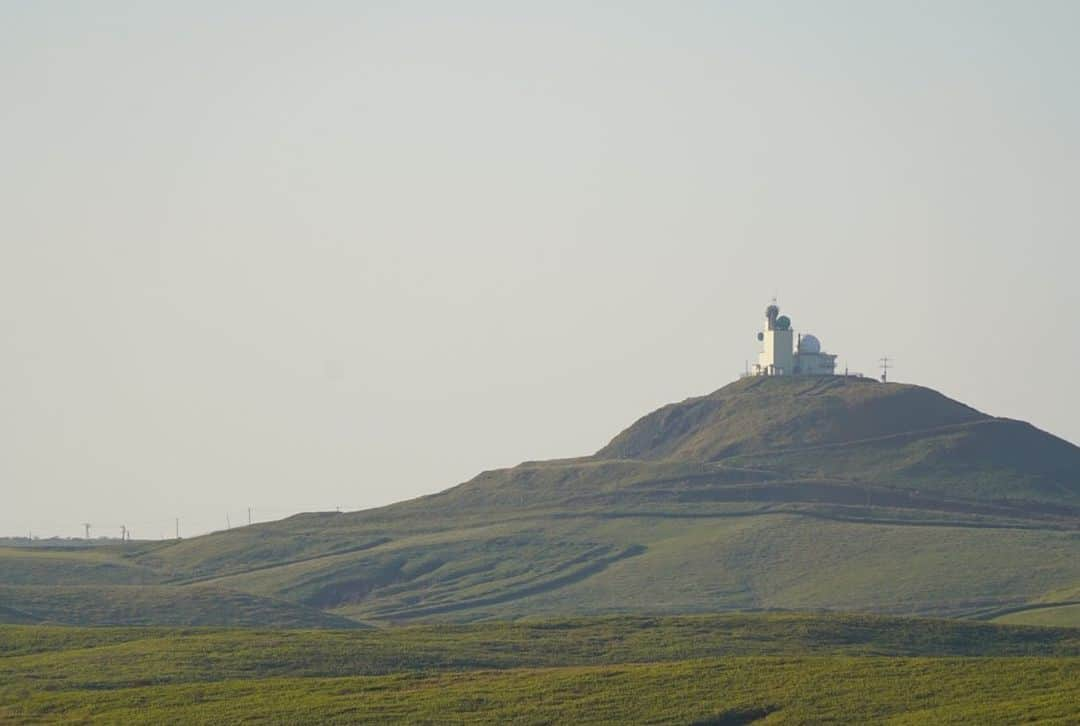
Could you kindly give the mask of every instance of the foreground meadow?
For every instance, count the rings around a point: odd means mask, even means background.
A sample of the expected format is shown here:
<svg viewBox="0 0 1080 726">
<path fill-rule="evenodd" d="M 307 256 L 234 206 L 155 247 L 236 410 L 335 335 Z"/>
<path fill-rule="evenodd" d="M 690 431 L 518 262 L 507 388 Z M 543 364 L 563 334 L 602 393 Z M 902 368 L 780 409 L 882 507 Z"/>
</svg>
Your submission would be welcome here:
<svg viewBox="0 0 1080 726">
<path fill-rule="evenodd" d="M 263 722 L 274 723 L 763 723 L 1076 723 L 1080 715 L 1080 630 L 869 616 L 779 614 L 761 615 L 732 614 L 662 618 L 622 617 L 338 631 L 138 628 L 81 628 L 34 625 L 0 627 L 0 722 L 205 723 Z"/>
</svg>

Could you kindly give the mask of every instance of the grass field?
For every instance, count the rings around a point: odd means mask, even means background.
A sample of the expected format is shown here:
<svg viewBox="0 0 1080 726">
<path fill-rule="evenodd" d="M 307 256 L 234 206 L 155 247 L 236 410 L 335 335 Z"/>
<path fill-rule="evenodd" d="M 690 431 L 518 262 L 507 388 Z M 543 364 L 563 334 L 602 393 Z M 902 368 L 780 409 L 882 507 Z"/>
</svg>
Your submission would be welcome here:
<svg viewBox="0 0 1080 726">
<path fill-rule="evenodd" d="M 29 694 L 0 709 L 0 718 L 14 721 L 97 720 L 118 723 L 234 723 L 247 720 L 274 723 L 698 723 L 702 724 L 861 723 L 1075 723 L 1078 708 L 1075 685 L 1080 678 L 1080 663 L 1075 659 L 1006 659 L 1000 660 L 873 658 L 744 658 L 671 663 L 454 673 L 306 679 L 278 678 L 122 689 Z"/>
<path fill-rule="evenodd" d="M 1028 720 L 1067 724 L 1080 715 L 1080 630 L 882 617 L 777 614 L 692 616 L 669 618 L 607 618 L 341 631 L 0 626 L 0 722 L 101 721 L 115 723 L 230 723 L 246 719 L 277 723 L 371 722 L 376 723 L 791 723 L 1010 723 Z"/>
</svg>

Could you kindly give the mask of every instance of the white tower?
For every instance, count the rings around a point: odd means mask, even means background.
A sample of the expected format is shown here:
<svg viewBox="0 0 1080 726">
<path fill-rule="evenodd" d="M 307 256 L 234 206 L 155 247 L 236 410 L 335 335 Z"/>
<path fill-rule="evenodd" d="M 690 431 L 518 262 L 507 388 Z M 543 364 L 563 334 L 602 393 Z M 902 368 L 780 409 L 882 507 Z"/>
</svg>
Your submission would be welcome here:
<svg viewBox="0 0 1080 726">
<path fill-rule="evenodd" d="M 810 376 L 831 375 L 835 373 L 835 355 L 823 352 L 819 341 L 815 336 L 807 334 L 799 336 L 797 350 L 793 344 L 794 333 L 791 326 L 791 320 L 786 316 L 779 314 L 779 307 L 774 303 L 767 306 L 764 330 L 758 333 L 758 339 L 762 344 L 762 350 L 752 372 L 756 375 L 775 376 Z"/>
<path fill-rule="evenodd" d="M 760 375 L 792 375 L 794 371 L 793 338 L 790 319 L 786 316 L 779 315 L 779 307 L 775 304 L 770 304 L 766 310 L 765 330 L 759 334 L 759 338 L 763 343 L 763 349 L 759 356 L 759 361 L 755 369 L 756 373 Z"/>
</svg>

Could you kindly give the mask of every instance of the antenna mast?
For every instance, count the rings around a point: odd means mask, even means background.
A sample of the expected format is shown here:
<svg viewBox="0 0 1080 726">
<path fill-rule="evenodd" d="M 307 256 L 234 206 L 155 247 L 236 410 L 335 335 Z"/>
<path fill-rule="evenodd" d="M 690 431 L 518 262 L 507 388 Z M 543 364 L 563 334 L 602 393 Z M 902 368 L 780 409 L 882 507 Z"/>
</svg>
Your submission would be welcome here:
<svg viewBox="0 0 1080 726">
<path fill-rule="evenodd" d="M 880 366 L 882 371 L 881 378 L 881 382 L 886 383 L 887 381 L 887 374 L 890 367 L 894 360 L 886 356 L 879 359 Z"/>
<path fill-rule="evenodd" d="M 85 534 L 85 539 L 89 541 L 90 537 L 91 523 L 83 523 Z"/>
</svg>

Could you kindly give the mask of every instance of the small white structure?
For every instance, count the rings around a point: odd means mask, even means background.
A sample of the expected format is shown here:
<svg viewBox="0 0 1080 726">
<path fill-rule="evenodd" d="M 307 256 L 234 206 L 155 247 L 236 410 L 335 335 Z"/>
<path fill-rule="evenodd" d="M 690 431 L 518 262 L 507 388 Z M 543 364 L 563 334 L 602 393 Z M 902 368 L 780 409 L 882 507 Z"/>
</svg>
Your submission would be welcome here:
<svg viewBox="0 0 1080 726">
<path fill-rule="evenodd" d="M 787 375 L 809 375 L 813 376 L 834 375 L 836 355 L 829 354 L 822 351 L 820 341 L 813 335 L 799 335 L 795 344 L 790 318 L 780 314 L 779 307 L 774 303 L 766 308 L 765 329 L 758 334 L 758 340 L 763 343 L 763 348 L 753 369 L 753 374 L 770 376 Z"/>
</svg>

